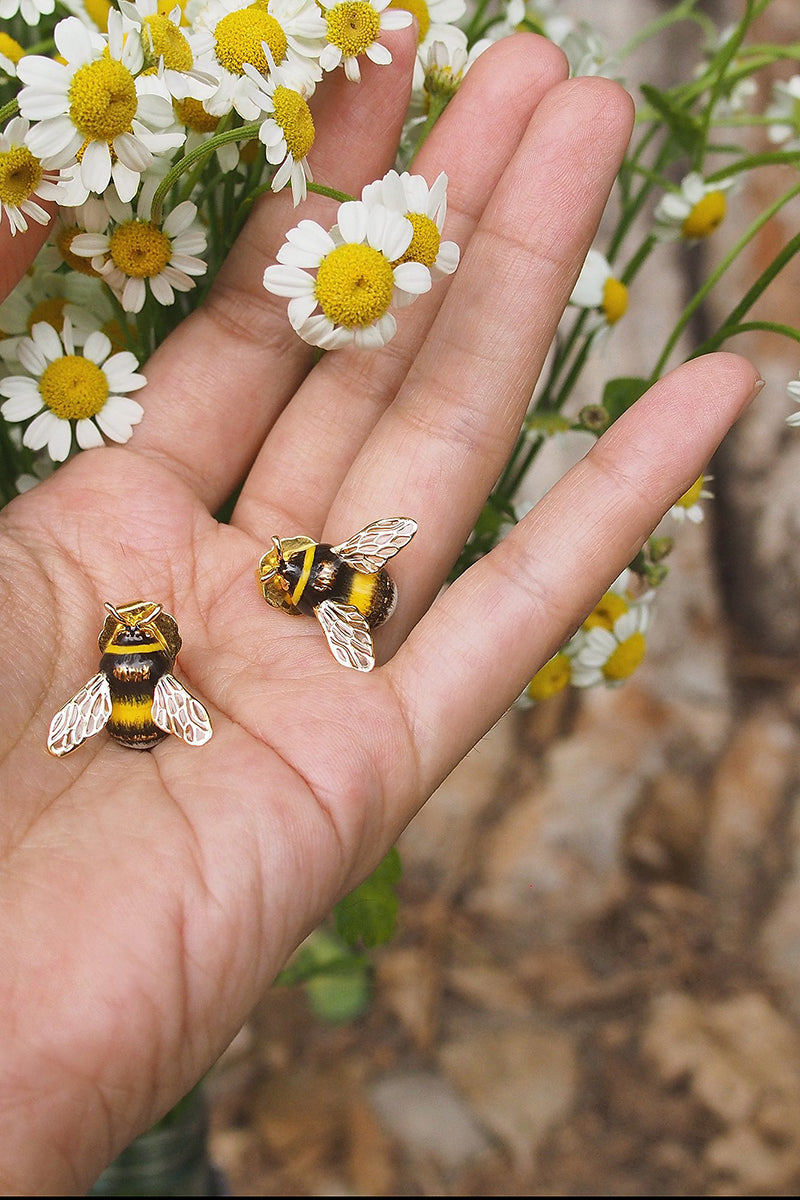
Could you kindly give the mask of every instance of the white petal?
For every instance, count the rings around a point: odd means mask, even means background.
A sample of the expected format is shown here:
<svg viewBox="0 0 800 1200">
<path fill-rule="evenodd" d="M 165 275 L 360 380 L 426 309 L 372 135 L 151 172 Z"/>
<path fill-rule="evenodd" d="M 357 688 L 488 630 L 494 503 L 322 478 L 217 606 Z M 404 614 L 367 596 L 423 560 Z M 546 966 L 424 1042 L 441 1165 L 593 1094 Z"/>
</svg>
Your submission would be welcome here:
<svg viewBox="0 0 800 1200">
<path fill-rule="evenodd" d="M 404 10 L 396 9 L 397 10 L 385 11 L 381 14 L 380 23 L 381 30 L 395 30 L 408 27 L 411 23 L 412 18 L 410 13 Z"/>
<path fill-rule="evenodd" d="M 140 177 L 138 172 L 130 168 L 120 160 L 112 164 L 111 175 L 118 195 L 121 201 L 129 201 L 133 199 L 139 187 Z"/>
<path fill-rule="evenodd" d="M 172 238 L 176 238 L 190 227 L 197 213 L 197 207 L 190 201 L 184 201 L 170 211 L 163 223 L 163 231 Z"/>
<path fill-rule="evenodd" d="M 173 304 L 175 299 L 175 294 L 163 272 L 158 275 L 150 277 L 150 290 L 155 299 L 163 306 L 169 306 Z"/>
<path fill-rule="evenodd" d="M 136 390 L 144 385 L 146 381 L 145 376 L 137 373 L 139 364 L 135 356 L 127 351 L 121 351 L 108 358 L 103 367 L 110 389 L 115 392 L 125 392 Z"/>
<path fill-rule="evenodd" d="M 23 435 L 23 445 L 33 450 L 40 450 L 47 444 L 53 423 L 59 420 L 46 408 L 28 426 Z"/>
<path fill-rule="evenodd" d="M 121 302 L 125 311 L 137 313 L 143 308 L 146 296 L 146 287 L 143 279 L 137 278 L 129 278 L 124 285 L 122 293 Z"/>
<path fill-rule="evenodd" d="M 85 342 L 83 349 L 84 356 L 98 366 L 102 365 L 111 353 L 112 345 L 110 340 L 105 334 L 98 330 L 90 333 Z"/>
<path fill-rule="evenodd" d="M 337 224 L 344 241 L 348 243 L 360 243 L 366 239 L 372 214 L 376 210 L 370 208 L 360 201 L 349 201 L 340 205 L 337 215 Z"/>
<path fill-rule="evenodd" d="M 413 236 L 413 227 L 410 221 L 398 213 L 393 213 L 388 211 L 382 235 L 382 243 L 375 248 L 380 249 L 390 261 L 394 261 L 402 256 L 409 246 Z"/>
<path fill-rule="evenodd" d="M 64 356 L 64 347 L 60 338 L 54 327 L 47 322 L 43 321 L 33 325 L 31 332 L 32 339 L 47 360 L 51 362 Z"/>
<path fill-rule="evenodd" d="M 373 42 L 366 50 L 366 55 L 370 60 L 378 65 L 389 65 L 392 61 L 392 56 L 389 50 L 385 46 L 378 42 Z M 404 24 L 409 24 L 411 19 L 409 14 L 409 20 Z"/>
<path fill-rule="evenodd" d="M 81 162 L 81 180 L 90 191 L 100 194 L 106 190 L 111 178 L 112 161 L 108 144 L 103 141 L 93 140 L 86 146 Z"/>
<path fill-rule="evenodd" d="M 39 377 L 47 367 L 47 360 L 39 347 L 31 339 L 21 338 L 18 343 L 16 356 L 21 365 L 31 374 Z"/>
<path fill-rule="evenodd" d="M 603 303 L 605 285 L 612 272 L 609 264 L 600 252 L 592 248 L 588 252 L 582 268 L 570 298 L 571 302 L 579 307 L 592 308 L 598 307 Z"/>
<path fill-rule="evenodd" d="M 460 249 L 457 243 L 450 241 L 441 241 L 439 251 L 432 270 L 434 277 L 438 274 L 447 275 L 451 274 L 457 269 L 460 259 Z"/>
<path fill-rule="evenodd" d="M 111 396 L 95 419 L 105 435 L 115 442 L 123 443 L 128 441 L 132 433 L 132 426 L 140 422 L 143 415 L 143 408 L 137 402 L 124 397 Z"/>
<path fill-rule="evenodd" d="M 307 295 L 301 296 L 297 296 L 290 300 L 288 307 L 288 318 L 293 328 L 297 329 L 308 319 L 317 307 L 317 301 L 316 297 L 312 292 Z"/>
<path fill-rule="evenodd" d="M 310 275 L 296 267 L 275 265 L 265 268 L 263 279 L 263 284 L 266 289 L 275 295 L 287 297 L 305 296 L 313 293 L 314 287 L 314 279 Z"/>
<path fill-rule="evenodd" d="M 103 439 L 98 428 L 91 419 L 86 418 L 77 421 L 75 431 L 76 440 L 81 449 L 85 449 L 94 448 L 103 446 Z"/>
<path fill-rule="evenodd" d="M 431 289 L 432 283 L 429 269 L 421 263 L 409 261 L 398 265 L 394 270 L 395 285 L 404 291 L 416 295 L 423 294 Z"/>
<path fill-rule="evenodd" d="M 153 163 L 153 156 L 150 150 L 138 139 L 131 133 L 122 133 L 113 140 L 113 148 L 121 162 L 131 170 L 138 173 L 145 171 Z"/>
<path fill-rule="evenodd" d="M 79 66 L 89 61 L 95 56 L 90 33 L 87 27 L 76 17 L 69 17 L 58 22 L 54 30 L 53 36 L 59 53 L 73 66 Z"/>
<path fill-rule="evenodd" d="M 43 401 L 37 389 L 33 389 L 29 392 L 11 397 L 0 406 L 0 412 L 7 421 L 18 421 L 27 420 L 41 410 L 43 406 Z"/>
</svg>

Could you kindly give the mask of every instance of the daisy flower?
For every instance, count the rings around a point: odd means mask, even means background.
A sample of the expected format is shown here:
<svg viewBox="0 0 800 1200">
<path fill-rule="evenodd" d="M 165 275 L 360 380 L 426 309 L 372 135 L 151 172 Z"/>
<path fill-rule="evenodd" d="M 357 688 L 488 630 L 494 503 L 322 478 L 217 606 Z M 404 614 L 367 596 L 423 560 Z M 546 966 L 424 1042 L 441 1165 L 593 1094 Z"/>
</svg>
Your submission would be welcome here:
<svg viewBox="0 0 800 1200">
<path fill-rule="evenodd" d="M 109 15 L 109 39 L 90 31 L 76 16 L 60 21 L 54 31 L 56 46 L 65 63 L 37 55 L 25 56 L 18 65 L 18 74 L 24 85 L 18 96 L 21 114 L 37 122 L 28 135 L 28 147 L 40 157 L 50 156 L 62 167 L 76 160 L 80 163 L 80 180 L 87 192 L 103 193 L 112 180 L 120 199 L 132 199 L 138 188 L 141 175 L 152 163 L 154 154 L 178 146 L 183 133 L 156 134 L 148 125 L 165 127 L 175 120 L 168 97 L 141 93 L 137 76 L 144 63 L 140 39 L 123 35 L 123 16 L 114 10 Z"/>
<path fill-rule="evenodd" d="M 429 96 L 438 95 L 448 98 L 452 98 L 475 59 L 492 43 L 490 38 L 481 39 L 468 50 L 466 35 L 455 25 L 446 31 L 440 30 L 439 36 L 426 47 L 420 49 L 417 62 L 421 66 L 422 76 L 418 81 L 416 64 L 414 79 L 414 90 L 418 86 Z"/>
<path fill-rule="evenodd" d="M 116 443 L 127 442 L 143 415 L 142 406 L 127 394 L 144 386 L 147 380 L 137 372 L 138 363 L 133 354 L 126 352 L 111 355 L 111 341 L 100 331 L 90 334 L 80 353 L 74 344 L 71 323 L 66 319 L 61 337 L 46 321 L 34 325 L 31 337 L 19 340 L 18 355 L 27 375 L 11 375 L 0 381 L 0 395 L 8 397 L 0 408 L 1 415 L 9 422 L 30 421 L 23 434 L 23 445 L 35 451 L 46 447 L 53 462 L 63 462 L 71 452 L 73 430 L 78 447 L 85 449 L 103 445 L 103 435 Z"/>
<path fill-rule="evenodd" d="M 675 503 L 669 510 L 669 515 L 680 522 L 687 520 L 695 524 L 701 523 L 704 518 L 704 510 L 699 501 L 713 499 L 713 493 L 704 486 L 711 481 L 712 476 L 701 475 L 695 482 Z"/>
<path fill-rule="evenodd" d="M 315 86 L 295 73 L 294 79 L 290 70 L 276 67 L 269 54 L 270 75 L 265 80 L 248 62 L 243 67 L 253 82 L 265 118 L 259 129 L 259 139 L 265 147 L 267 161 L 277 169 L 271 183 L 272 190 L 278 192 L 290 181 L 294 206 L 307 197 L 307 181 L 314 179 L 306 158 L 314 143 L 315 131 L 313 120 L 306 98 Z"/>
<path fill-rule="evenodd" d="M 289 63 L 303 72 L 308 83 L 312 85 L 321 78 L 322 73 L 317 60 L 324 43 L 325 26 L 315 0 L 259 0 L 243 5 L 240 0 L 211 0 L 196 18 L 195 28 L 208 30 L 212 36 L 212 49 L 208 58 L 202 58 L 198 65 L 217 76 L 217 91 L 203 103 L 210 115 L 221 117 L 234 108 L 245 121 L 257 120 L 263 111 L 259 106 L 259 93 L 252 79 L 244 70 L 248 62 L 260 76 L 266 77 L 269 71 L 268 51 L 277 66 Z"/>
<path fill-rule="evenodd" d="M 197 208 L 191 201 L 184 201 L 172 209 L 160 225 L 142 215 L 135 215 L 129 204 L 116 206 L 113 218 L 102 233 L 78 234 L 71 243 L 71 252 L 76 256 L 91 260 L 91 265 L 118 297 L 125 312 L 140 312 L 144 304 L 148 285 L 155 300 L 164 307 L 174 304 L 176 292 L 188 292 L 196 286 L 193 276 L 204 275 L 208 264 L 196 256 L 206 248 L 206 234 L 196 218 Z"/>
<path fill-rule="evenodd" d="M 716 229 L 725 217 L 727 206 L 725 191 L 733 186 L 734 179 L 706 183 L 698 172 L 692 172 L 683 178 L 679 191 L 666 193 L 658 203 L 654 215 L 656 238 L 666 241 L 683 238 L 692 241 L 707 237 Z"/>
<path fill-rule="evenodd" d="M 60 208 L 48 241 L 37 258 L 37 263 L 48 269 L 55 270 L 62 261 L 74 271 L 86 276 L 98 276 L 89 260 L 73 253 L 71 244 L 80 233 L 102 233 L 109 224 L 109 213 L 106 200 L 91 195 L 83 204 Z"/>
<path fill-rule="evenodd" d="M 8 77 L 15 77 L 17 73 L 16 66 L 25 53 L 24 48 L 13 38 L 5 32 L 0 31 L 0 71 Z"/>
<path fill-rule="evenodd" d="M 787 391 L 796 404 L 800 404 L 800 380 L 796 380 L 790 382 L 787 386 Z M 786 418 L 786 423 L 794 427 L 800 426 L 800 412 L 796 412 Z"/>
<path fill-rule="evenodd" d="M 579 276 L 570 298 L 570 303 L 574 306 L 594 311 L 597 329 L 607 328 L 613 325 L 625 314 L 628 304 L 628 290 L 625 284 L 614 276 L 612 267 L 600 252 L 592 248 L 588 252 Z"/>
<path fill-rule="evenodd" d="M 214 42 L 208 31 L 184 32 L 181 28 L 182 10 L 177 4 L 167 14 L 159 0 L 119 0 L 119 7 L 131 28 L 137 31 L 141 40 L 144 59 L 144 73 L 157 73 L 170 96 L 181 100 L 189 96 L 199 99 L 212 95 L 218 86 L 215 74 L 201 70 L 196 64 L 197 60 L 210 54 Z"/>
<path fill-rule="evenodd" d="M 381 31 L 405 28 L 411 24 L 412 14 L 402 9 L 387 10 L 390 0 L 319 0 L 327 27 L 327 42 L 318 60 L 323 71 L 330 71 L 343 64 L 347 78 L 353 82 L 360 82 L 359 56 L 365 53 L 372 62 L 384 66 L 392 62 L 391 52 L 378 41 Z"/>
<path fill-rule="evenodd" d="M 572 682 L 572 659 L 575 650 L 571 642 L 559 651 L 541 667 L 517 700 L 517 707 L 529 707 L 533 704 L 551 698 L 561 692 Z"/>
<path fill-rule="evenodd" d="M 608 620 L 598 620 L 587 629 L 585 624 L 571 664 L 571 682 L 577 687 L 589 687 L 603 682 L 613 686 L 619 685 L 632 675 L 643 659 L 646 649 L 645 633 L 649 625 L 650 609 L 647 603 L 637 601 L 630 604 L 608 627 Z M 619 602 L 625 603 L 623 597 L 618 597 Z M 615 593 L 606 593 L 605 599 Z"/>
<path fill-rule="evenodd" d="M 28 230 L 28 218 L 45 226 L 52 217 L 34 198 L 57 201 L 63 199 L 58 170 L 51 170 L 52 160 L 38 158 L 25 143 L 29 132 L 29 122 L 23 117 L 14 117 L 0 135 L 0 227 L 5 213 L 13 235 Z"/>
<path fill-rule="evenodd" d="M 311 220 L 304 220 L 286 234 L 287 240 L 278 253 L 278 264 L 264 270 L 264 287 L 272 293 L 289 298 L 288 314 L 291 325 L 305 341 L 328 350 L 352 344 L 369 350 L 386 344 L 396 333 L 395 317 L 388 310 L 393 301 L 428 291 L 431 284 L 430 271 L 420 263 L 400 261 L 414 236 L 411 224 L 404 217 L 381 206 L 352 201 L 340 205 L 337 224 L 330 232 Z"/>
<path fill-rule="evenodd" d="M 774 144 L 782 144 L 785 150 L 800 149 L 800 74 L 792 76 L 788 81 L 774 82 L 772 102 L 765 110 L 765 117 L 770 123 L 767 128 L 768 139 Z"/>
<path fill-rule="evenodd" d="M 440 240 L 446 213 L 446 193 L 448 178 L 442 171 L 430 188 L 423 176 L 390 170 L 382 179 L 365 186 L 362 191 L 362 201 L 369 205 L 378 204 L 402 215 L 411 223 L 414 232 L 410 243 L 399 261 L 420 263 L 429 269 L 432 279 L 436 280 L 454 272 L 458 266 L 460 251 L 456 242 Z"/>
<path fill-rule="evenodd" d="M 71 320 L 74 344 L 82 344 L 88 335 L 114 316 L 110 301 L 100 280 L 71 271 L 64 273 L 40 269 L 37 261 L 33 267 L 18 283 L 0 307 L 0 358 L 7 362 L 18 363 L 17 348 L 20 337 L 29 337 L 34 324 L 45 321 L 61 334 L 66 316 Z"/>
<path fill-rule="evenodd" d="M 47 15 L 53 13 L 55 6 L 55 0 L 0 0 L 0 19 L 7 20 L 19 12 L 26 24 L 32 27 L 38 24 L 42 15 Z"/>
</svg>

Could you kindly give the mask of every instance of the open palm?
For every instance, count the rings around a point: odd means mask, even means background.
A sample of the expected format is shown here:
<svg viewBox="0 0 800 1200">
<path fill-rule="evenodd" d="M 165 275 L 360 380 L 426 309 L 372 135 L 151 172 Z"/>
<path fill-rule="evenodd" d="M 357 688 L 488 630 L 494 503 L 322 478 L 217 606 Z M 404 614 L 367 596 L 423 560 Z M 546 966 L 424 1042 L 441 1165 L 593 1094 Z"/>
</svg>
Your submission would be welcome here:
<svg viewBox="0 0 800 1200">
<path fill-rule="evenodd" d="M 265 294 L 260 276 L 296 217 L 283 197 L 267 200 L 246 226 L 207 303 L 179 328 L 146 365 L 145 418 L 126 447 L 85 451 L 2 513 L 3 718 L 0 733 L 0 963 L 0 1005 L 5 1033 L 0 1061 L 0 1185 L 11 1194 L 81 1193 L 128 1141 L 171 1106 L 217 1057 L 298 942 L 377 863 L 436 785 L 504 710 L 627 562 L 675 498 L 695 479 L 754 388 L 755 371 L 744 361 L 725 354 L 688 364 L 656 386 L 488 557 L 435 599 L 513 445 L 541 364 L 600 217 L 629 134 L 631 105 L 622 91 L 605 80 L 567 80 L 562 55 L 542 39 L 522 34 L 497 44 L 480 58 L 414 164 L 430 181 L 443 168 L 450 176 L 447 235 L 463 247 L 459 273 L 401 315 L 398 337 L 379 353 L 336 351 L 318 362 L 287 325 L 284 303 Z M 178 620 L 184 644 L 174 672 L 209 709 L 215 736 L 199 749 L 170 737 L 150 753 L 132 753 L 101 733 L 62 761 L 47 756 L 47 731 L 52 714 L 96 672 L 104 601 L 118 605 L 139 599 L 160 604 Z M 419 534 L 389 566 L 399 590 L 398 610 L 375 637 L 379 666 L 369 675 L 347 670 L 333 661 L 317 622 L 276 612 L 264 603 L 253 572 L 272 535 L 341 542 L 369 522 L 392 515 L 415 518 Z M 316 177 L 354 193 L 391 166 L 409 85 L 412 39 L 395 34 L 393 67 L 367 70 L 360 89 L 341 78 L 328 83 L 313 161 Z M 232 522 L 221 526 L 211 515 L 244 478 Z M 311 196 L 303 213 L 328 221 L 331 202 Z M 15 240 L 13 255 L 33 254 L 31 238 Z"/>
</svg>

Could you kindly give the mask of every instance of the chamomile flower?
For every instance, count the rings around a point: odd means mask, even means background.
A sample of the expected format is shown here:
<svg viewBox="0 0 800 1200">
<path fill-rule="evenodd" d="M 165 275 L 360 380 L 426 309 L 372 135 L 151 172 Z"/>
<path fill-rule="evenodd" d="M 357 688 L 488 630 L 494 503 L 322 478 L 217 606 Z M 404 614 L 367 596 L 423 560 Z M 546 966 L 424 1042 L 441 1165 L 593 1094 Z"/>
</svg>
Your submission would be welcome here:
<svg viewBox="0 0 800 1200">
<path fill-rule="evenodd" d="M 645 633 L 649 625 L 650 608 L 647 603 L 636 601 L 629 604 L 621 597 L 617 597 L 617 606 L 625 609 L 609 624 L 608 619 L 598 620 L 587 629 L 585 624 L 571 663 L 571 682 L 577 687 L 589 687 L 603 682 L 613 686 L 619 685 L 632 675 L 643 659 L 646 649 Z M 616 593 L 606 593 L 605 600 Z"/>
<path fill-rule="evenodd" d="M 144 58 L 144 73 L 158 74 L 170 96 L 181 100 L 189 96 L 199 99 L 212 95 L 218 86 L 216 78 L 212 73 L 201 70 L 197 63 L 211 52 L 213 43 L 210 33 L 201 29 L 195 33 L 181 29 L 182 10 L 177 4 L 167 13 L 159 0 L 120 0 L 119 7 L 131 28 L 137 31 L 141 40 Z"/>
<path fill-rule="evenodd" d="M 701 475 L 695 482 L 675 503 L 670 509 L 668 515 L 680 522 L 687 520 L 695 524 L 701 523 L 704 518 L 704 510 L 699 501 L 713 499 L 713 493 L 705 485 L 712 480 L 712 476 Z"/>
<path fill-rule="evenodd" d="M 725 192 L 733 186 L 734 180 L 730 179 L 707 183 L 699 173 L 693 171 L 682 179 L 679 191 L 666 193 L 659 202 L 654 212 L 655 232 L 657 239 L 665 241 L 683 239 L 693 241 L 707 237 L 717 228 L 726 215 L 727 203 Z"/>
<path fill-rule="evenodd" d="M 418 78 L 416 65 L 415 70 L 412 97 L 418 88 L 424 90 L 428 97 L 436 95 L 449 99 L 454 95 L 476 58 L 492 43 L 490 39 L 482 39 L 468 50 L 466 35 L 456 26 L 450 26 L 447 31 L 440 31 L 439 36 L 418 54 L 417 62 L 421 68 L 421 78 Z"/>
<path fill-rule="evenodd" d="M 164 128 L 174 120 L 169 98 L 140 91 L 137 76 L 144 64 L 141 40 L 123 34 L 122 15 L 114 10 L 109 17 L 109 39 L 90 31 L 76 16 L 60 21 L 54 31 L 55 43 L 64 63 L 36 55 L 25 56 L 18 65 L 18 74 L 24 85 L 18 96 L 21 113 L 35 122 L 28 135 L 28 146 L 39 157 L 51 156 L 62 167 L 78 159 L 80 180 L 87 193 L 103 193 L 112 180 L 120 199 L 131 199 L 138 189 L 141 174 L 153 163 L 153 154 L 179 146 L 182 133 L 156 133 L 151 126 Z"/>
<path fill-rule="evenodd" d="M 765 118 L 770 122 L 767 127 L 768 138 L 774 144 L 781 145 L 786 150 L 800 150 L 800 74 L 792 76 L 788 81 L 776 82 L 773 86 L 773 95 L 771 104 L 765 110 Z"/>
<path fill-rule="evenodd" d="M 614 276 L 612 267 L 600 252 L 592 248 L 588 252 L 581 271 L 570 298 L 570 303 L 577 307 L 591 310 L 596 318 L 596 329 L 613 326 L 626 312 L 628 304 L 628 287 Z"/>
<path fill-rule="evenodd" d="M 280 66 L 288 64 L 303 72 L 310 86 L 321 78 L 318 56 L 324 44 L 325 27 L 315 0 L 256 0 L 248 5 L 236 0 L 212 0 L 197 17 L 195 27 L 208 30 L 214 39 L 210 57 L 201 59 L 198 66 L 214 73 L 218 81 L 215 93 L 203 105 L 212 116 L 222 116 L 234 108 L 245 121 L 257 120 L 263 111 L 259 106 L 260 94 L 251 77 L 244 70 L 248 62 L 260 76 L 267 77 L 269 70 L 268 50 L 274 63 Z"/>
<path fill-rule="evenodd" d="M 385 345 L 396 333 L 396 321 L 389 309 L 393 302 L 428 291 L 431 285 L 430 271 L 420 263 L 400 261 L 412 240 L 413 230 L 408 219 L 381 206 L 352 201 L 339 206 L 337 225 L 329 232 L 311 220 L 304 220 L 286 234 L 287 240 L 278 253 L 278 264 L 265 269 L 264 286 L 269 292 L 289 298 L 288 313 L 290 323 L 299 335 L 309 343 L 329 350 L 349 345 L 370 349 Z"/>
<path fill-rule="evenodd" d="M 90 332 L 101 327 L 104 321 L 110 320 L 113 315 L 106 292 L 100 280 L 71 271 L 64 273 L 40 269 L 37 262 L 32 270 L 23 277 L 0 306 L 0 357 L 9 364 L 18 362 L 16 350 L 20 337 L 30 337 L 33 325 L 46 320 L 59 334 L 63 329 L 65 318 L 70 318 L 74 344 L 82 344 Z"/>
<path fill-rule="evenodd" d="M 276 67 L 270 56 L 270 75 L 265 79 L 247 62 L 244 70 L 256 86 L 258 99 L 265 117 L 259 129 L 259 139 L 265 147 L 267 162 L 278 167 L 271 183 L 272 190 L 278 192 L 290 181 L 294 206 L 298 205 L 307 195 L 307 181 L 314 179 L 306 158 L 313 145 L 315 134 L 314 122 L 306 99 L 313 87 L 307 80 L 285 68 Z"/>
<path fill-rule="evenodd" d="M 430 187 L 423 176 L 390 170 L 382 179 L 365 186 L 362 191 L 362 201 L 369 205 L 378 204 L 402 215 L 411 222 L 414 232 L 410 244 L 399 261 L 421 263 L 428 268 L 434 281 L 452 273 L 457 269 L 460 253 L 458 245 L 451 241 L 442 241 L 441 236 L 446 214 L 446 193 L 448 178 L 442 171 Z"/>
<path fill-rule="evenodd" d="M 196 218 L 197 208 L 191 201 L 184 201 L 172 209 L 160 225 L 143 215 L 135 215 L 130 205 L 116 206 L 114 219 L 102 233 L 84 233 L 72 239 L 71 250 L 74 255 L 89 259 L 93 268 L 116 294 L 126 312 L 140 312 L 144 304 L 148 287 L 157 302 L 165 307 L 174 304 L 176 292 L 188 292 L 196 286 L 193 276 L 204 275 L 208 265 L 198 256 L 206 247 L 206 234 Z"/>
<path fill-rule="evenodd" d="M 123 443 L 129 440 L 133 428 L 143 417 L 143 408 L 128 394 L 146 385 L 145 377 L 137 372 L 138 363 L 133 354 L 126 351 L 111 355 L 111 341 L 100 331 L 90 334 L 80 352 L 73 341 L 71 323 L 67 318 L 60 336 L 48 322 L 34 324 L 31 338 L 21 339 L 17 352 L 26 374 L 9 376 L 0 381 L 0 394 L 7 398 L 0 408 L 1 415 L 9 422 L 30 422 L 23 433 L 22 444 L 35 451 L 45 448 L 53 462 L 63 462 L 71 452 L 73 431 L 78 447 L 85 449 L 103 445 L 103 435 L 114 442 Z"/>
<path fill-rule="evenodd" d="M 13 38 L 7 33 L 0 31 L 0 73 L 12 79 L 17 74 L 16 65 L 25 53 L 24 48 Z"/>
<path fill-rule="evenodd" d="M 45 226 L 52 216 L 38 203 L 37 199 L 60 201 L 63 197 L 59 171 L 51 169 L 52 160 L 38 158 L 26 144 L 30 123 L 23 117 L 14 117 L 0 135 L 0 227 L 5 213 L 13 235 L 28 230 L 28 218 Z"/>
<path fill-rule="evenodd" d="M 412 14 L 400 8 L 387 11 L 390 0 L 319 0 L 327 27 L 327 42 L 319 58 L 321 68 L 325 71 L 335 70 L 342 63 L 347 78 L 355 83 L 361 80 L 358 57 L 365 54 L 371 61 L 379 65 L 386 65 L 392 62 L 391 52 L 378 41 L 381 31 L 402 29 L 411 24 Z"/>
<path fill-rule="evenodd" d="M 99 197 L 91 196 L 81 205 L 60 208 L 47 245 L 43 249 L 37 262 L 41 261 L 46 268 L 55 270 L 61 261 L 74 271 L 87 276 L 98 276 L 89 259 L 76 255 L 72 250 L 72 244 L 75 238 L 83 233 L 102 233 L 109 224 L 109 212 L 106 201 Z"/>
<path fill-rule="evenodd" d="M 529 683 L 517 701 L 517 707 L 523 708 L 553 697 L 563 691 L 572 682 L 572 661 L 575 651 L 574 645 L 570 642 L 544 664 Z"/>
<path fill-rule="evenodd" d="M 39 22 L 42 15 L 50 15 L 55 9 L 55 0 L 0 0 L 0 19 L 8 20 L 19 12 L 25 22 L 30 26 L 36 26 Z"/>
<path fill-rule="evenodd" d="M 800 406 L 800 379 L 789 382 L 787 386 L 787 391 L 792 399 Z M 792 427 L 796 427 L 800 426 L 800 412 L 795 412 L 786 418 L 786 423 Z"/>
</svg>

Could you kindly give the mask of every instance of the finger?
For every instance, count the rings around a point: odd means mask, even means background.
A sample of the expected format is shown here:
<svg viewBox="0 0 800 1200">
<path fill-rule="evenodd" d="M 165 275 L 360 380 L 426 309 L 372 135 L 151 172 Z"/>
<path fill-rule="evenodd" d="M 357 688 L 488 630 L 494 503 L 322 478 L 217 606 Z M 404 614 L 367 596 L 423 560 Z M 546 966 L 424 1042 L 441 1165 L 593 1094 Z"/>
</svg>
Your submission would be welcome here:
<svg viewBox="0 0 800 1200">
<path fill-rule="evenodd" d="M 303 530 L 320 532 L 342 481 L 369 433 L 392 401 L 415 358 L 451 281 L 445 280 L 400 315 L 398 335 L 381 351 L 342 350 L 326 355 L 304 383 L 290 406 L 281 414 L 249 476 L 233 518 L 235 524 L 262 535 L 269 516 L 269 483 L 276 478 L 293 478 L 292 505 Z M 534 110 L 548 90 L 565 77 L 567 69 L 563 54 L 549 41 L 530 34 L 501 40 L 479 57 L 415 160 L 412 169 L 432 183 L 441 170 L 449 175 L 445 238 L 466 247 L 484 209 L 516 149 Z"/>
<path fill-rule="evenodd" d="M 385 649 L 398 641 L 429 604 L 475 524 L 483 503 L 514 446 L 535 382 L 603 210 L 628 139 L 632 112 L 628 95 L 607 80 L 583 78 L 552 88 L 535 112 L 526 136 L 493 196 L 427 340 L 414 361 L 400 394 L 378 425 L 344 482 L 325 529 L 325 540 L 339 541 L 372 520 L 391 515 L 414 516 L 421 526 L 412 550 L 397 561 L 401 603 L 391 626 L 380 636 Z"/>
<path fill-rule="evenodd" d="M 598 598 L 631 560 L 673 502 L 691 485 L 705 467 L 721 439 L 755 393 L 758 376 L 750 363 L 731 354 L 718 354 L 687 363 L 663 379 L 614 424 L 582 461 L 569 471 L 493 551 L 457 580 L 419 623 L 386 669 L 405 706 L 409 728 L 420 749 L 421 792 L 427 796 L 483 732 L 517 697 L 535 673 L 582 620 Z M 447 737 L 429 738 L 430 729 L 448 730 Z"/>
<path fill-rule="evenodd" d="M 304 218 L 331 212 L 331 200 L 311 194 L 299 210 L 293 211 L 290 196 L 285 192 L 260 200 L 219 273 L 208 300 L 162 343 L 147 365 L 148 387 L 137 395 L 148 413 L 130 446 L 164 460 L 194 488 L 209 507 L 215 508 L 243 477 L 273 420 L 310 368 L 314 351 L 294 334 L 286 318 L 285 302 L 266 293 L 262 281 L 264 268 L 275 256 L 287 227 Z M 392 38 L 393 63 L 387 67 L 366 63 L 360 85 L 349 82 L 341 71 L 325 81 L 314 96 L 316 135 L 310 157 L 316 180 L 354 194 L 392 164 L 407 107 L 414 51 L 413 31 L 402 30 Z"/>
<path fill-rule="evenodd" d="M 12 236 L 10 227 L 4 223 L 0 227 L 0 302 L 7 297 L 22 277 L 35 258 L 47 238 L 52 222 L 44 226 L 30 220 L 27 231 Z M 54 212 L 54 205 L 41 202 L 42 206 Z"/>
</svg>

